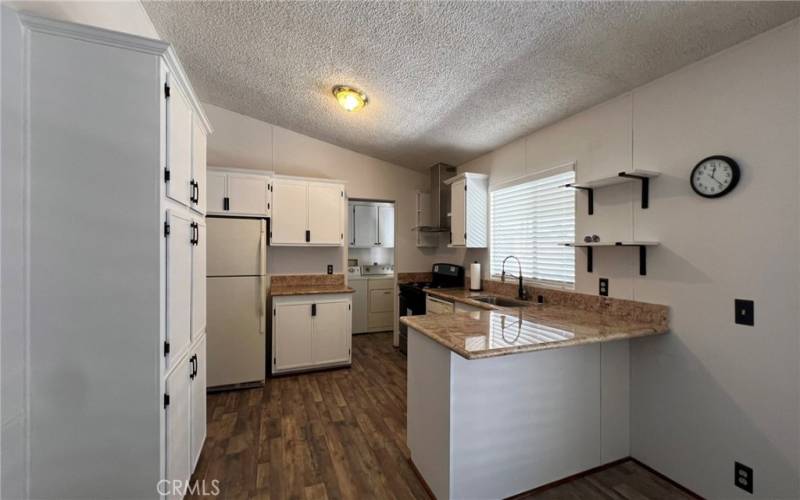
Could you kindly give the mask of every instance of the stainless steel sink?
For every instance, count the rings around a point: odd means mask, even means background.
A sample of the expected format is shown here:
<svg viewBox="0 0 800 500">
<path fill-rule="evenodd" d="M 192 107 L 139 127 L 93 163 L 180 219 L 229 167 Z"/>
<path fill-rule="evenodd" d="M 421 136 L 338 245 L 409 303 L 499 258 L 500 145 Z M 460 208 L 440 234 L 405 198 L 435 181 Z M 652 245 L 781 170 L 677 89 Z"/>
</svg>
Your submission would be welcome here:
<svg viewBox="0 0 800 500">
<path fill-rule="evenodd" d="M 478 297 L 471 297 L 471 299 L 480 302 L 501 307 L 526 307 L 534 304 L 533 302 L 525 301 L 506 297 L 496 296 L 480 296 Z"/>
</svg>

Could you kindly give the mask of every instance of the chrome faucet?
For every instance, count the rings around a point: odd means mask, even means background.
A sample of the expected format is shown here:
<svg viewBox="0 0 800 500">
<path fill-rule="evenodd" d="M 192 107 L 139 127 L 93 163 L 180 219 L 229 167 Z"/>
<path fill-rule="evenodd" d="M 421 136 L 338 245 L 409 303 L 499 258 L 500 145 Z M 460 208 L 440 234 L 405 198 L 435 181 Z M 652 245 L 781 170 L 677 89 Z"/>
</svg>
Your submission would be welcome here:
<svg viewBox="0 0 800 500">
<path fill-rule="evenodd" d="M 501 280 L 504 284 L 505 280 L 506 273 L 504 269 L 506 261 L 512 258 L 517 261 L 518 265 L 519 274 L 516 276 L 509 274 L 509 276 L 518 278 L 518 298 L 521 300 L 527 300 L 528 297 L 527 292 L 523 286 L 523 279 L 521 267 L 521 263 L 518 258 L 512 255 L 508 255 L 503 261 L 501 269 Z"/>
</svg>

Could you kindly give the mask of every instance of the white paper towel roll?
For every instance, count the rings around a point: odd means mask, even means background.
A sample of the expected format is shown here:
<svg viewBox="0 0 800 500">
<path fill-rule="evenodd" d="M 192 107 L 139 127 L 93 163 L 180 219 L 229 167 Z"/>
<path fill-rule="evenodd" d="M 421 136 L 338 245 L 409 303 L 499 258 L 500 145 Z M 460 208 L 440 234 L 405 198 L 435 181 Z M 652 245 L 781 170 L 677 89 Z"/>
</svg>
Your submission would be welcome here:
<svg viewBox="0 0 800 500">
<path fill-rule="evenodd" d="M 476 261 L 470 265 L 470 291 L 477 291 L 481 290 L 481 267 L 480 262 Z"/>
</svg>

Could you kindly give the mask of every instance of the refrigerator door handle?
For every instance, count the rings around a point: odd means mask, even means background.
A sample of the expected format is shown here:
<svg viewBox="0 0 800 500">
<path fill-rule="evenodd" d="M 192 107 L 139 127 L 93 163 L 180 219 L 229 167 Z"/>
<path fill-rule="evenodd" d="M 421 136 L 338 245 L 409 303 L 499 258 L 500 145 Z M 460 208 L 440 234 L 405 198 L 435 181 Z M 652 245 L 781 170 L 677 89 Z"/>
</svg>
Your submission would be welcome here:
<svg viewBox="0 0 800 500">
<path fill-rule="evenodd" d="M 265 335 L 266 331 L 266 247 L 266 221 L 261 219 L 261 229 L 259 251 L 259 272 L 260 276 L 259 283 L 260 290 L 259 297 L 260 323 L 260 333 Z"/>
</svg>

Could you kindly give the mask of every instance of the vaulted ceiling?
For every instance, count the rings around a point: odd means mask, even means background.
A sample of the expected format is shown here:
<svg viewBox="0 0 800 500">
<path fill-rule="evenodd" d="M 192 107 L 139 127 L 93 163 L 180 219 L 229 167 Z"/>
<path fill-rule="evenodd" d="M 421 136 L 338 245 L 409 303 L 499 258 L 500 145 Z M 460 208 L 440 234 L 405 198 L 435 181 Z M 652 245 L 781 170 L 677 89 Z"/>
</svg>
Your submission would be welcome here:
<svg viewBox="0 0 800 500">
<path fill-rule="evenodd" d="M 145 7 L 161 37 L 174 45 L 202 101 L 397 164 L 422 169 L 440 161 L 457 165 L 548 124 L 620 94 L 800 15 L 800 2 L 336 2 L 242 2 L 145 2 Z M 370 104 L 358 113 L 347 113 L 338 107 L 330 89 L 339 83 L 361 87 L 369 96 Z"/>
</svg>

